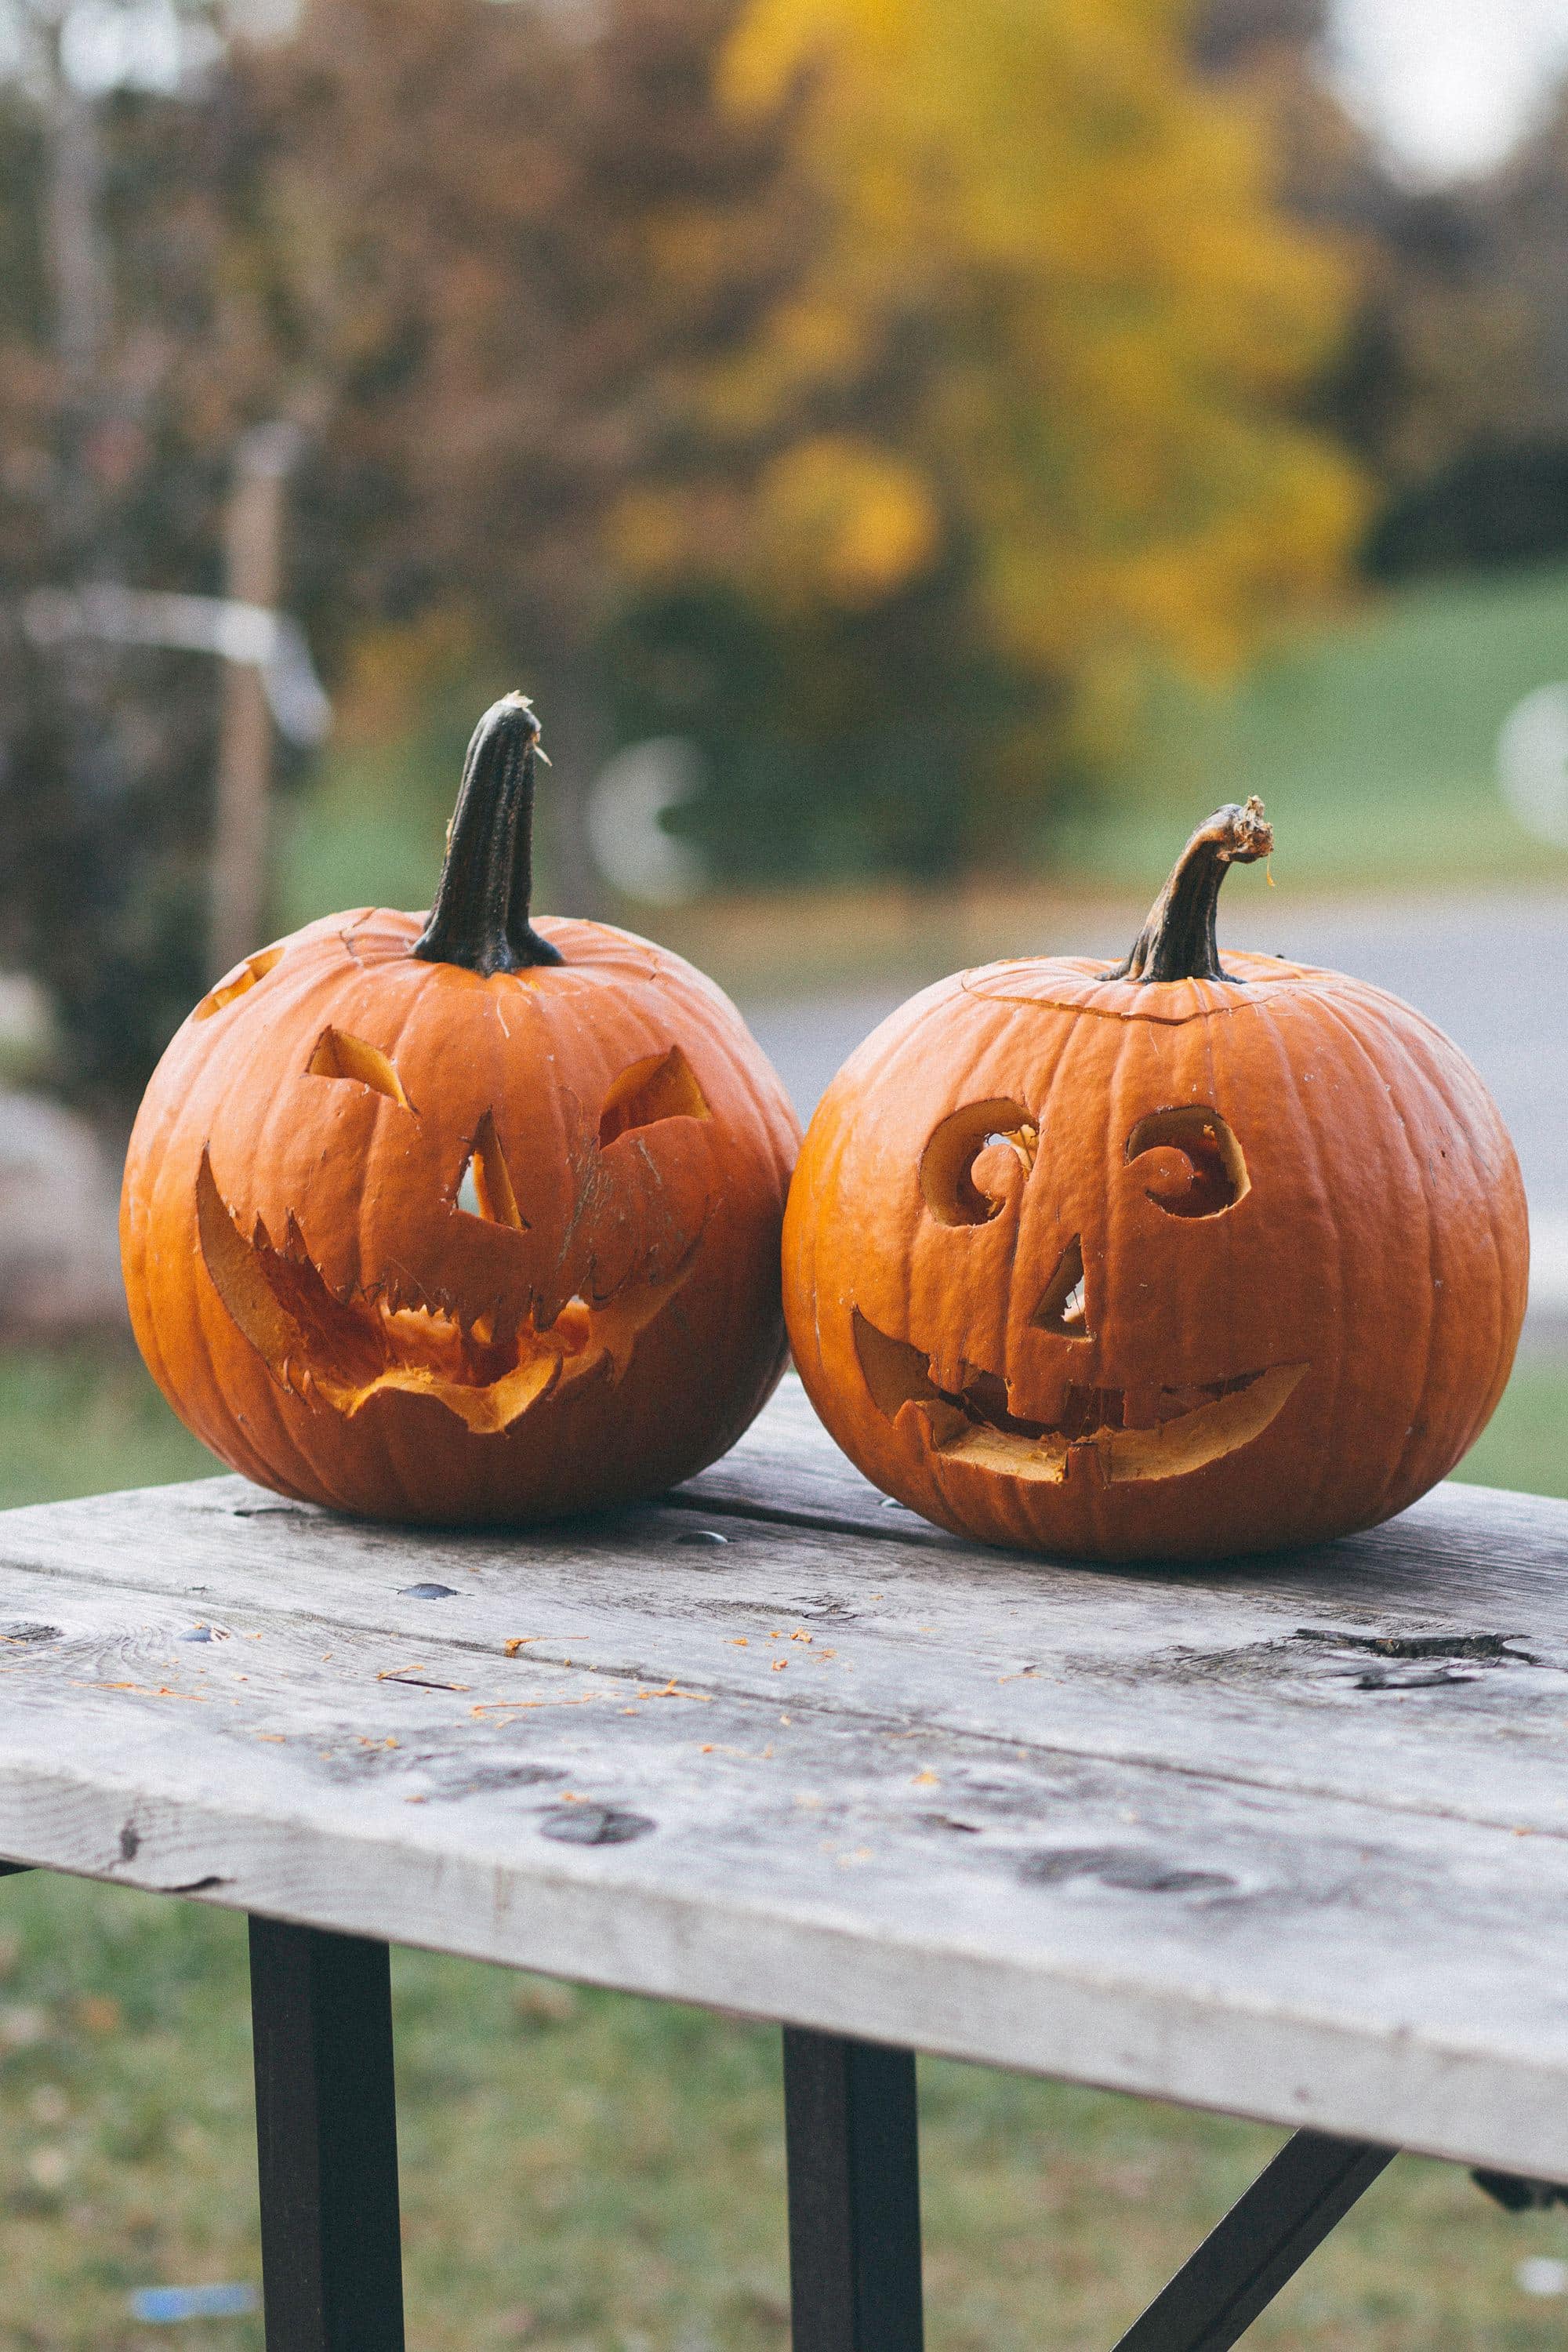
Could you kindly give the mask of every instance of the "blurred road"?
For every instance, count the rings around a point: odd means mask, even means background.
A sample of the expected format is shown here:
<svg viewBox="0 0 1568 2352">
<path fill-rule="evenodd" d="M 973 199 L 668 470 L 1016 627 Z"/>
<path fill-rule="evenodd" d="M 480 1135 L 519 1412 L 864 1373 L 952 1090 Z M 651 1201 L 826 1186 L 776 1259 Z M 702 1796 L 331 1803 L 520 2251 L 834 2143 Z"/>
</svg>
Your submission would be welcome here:
<svg viewBox="0 0 1568 2352">
<path fill-rule="evenodd" d="M 1478 1066 L 1499 1103 L 1520 1153 L 1531 1210 L 1532 1258 L 1531 1323 L 1568 1322 L 1568 899 L 1498 895 L 1457 900 L 1291 906 L 1284 892 L 1263 902 L 1255 894 L 1243 919 L 1221 920 L 1221 946 L 1250 946 L 1356 973 L 1408 1000 L 1447 1031 Z M 781 1073 L 804 1118 L 847 1055 L 908 992 L 894 987 L 747 1006 L 752 1026 Z M 1089 916 L 1070 938 L 1041 942 L 1042 950 L 1120 957 L 1129 941 L 1107 919 Z"/>
</svg>

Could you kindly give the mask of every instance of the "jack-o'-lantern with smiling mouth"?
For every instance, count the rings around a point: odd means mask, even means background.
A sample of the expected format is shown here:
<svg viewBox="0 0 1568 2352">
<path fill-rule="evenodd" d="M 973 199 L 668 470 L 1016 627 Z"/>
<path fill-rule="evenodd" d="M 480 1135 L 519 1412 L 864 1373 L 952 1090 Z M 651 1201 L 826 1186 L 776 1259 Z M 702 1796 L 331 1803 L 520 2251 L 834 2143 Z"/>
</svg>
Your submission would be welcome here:
<svg viewBox="0 0 1568 2352">
<path fill-rule="evenodd" d="M 525 698 L 510 695 L 486 713 L 470 744 L 440 884 L 429 918 L 367 908 L 317 922 L 248 959 L 195 1006 L 154 1072 L 129 1147 L 121 1209 L 122 1260 L 134 1330 L 151 1370 L 181 1418 L 230 1465 L 282 1492 L 371 1516 L 457 1524 L 528 1521 L 658 1492 L 725 1452 L 761 1408 L 784 1366 L 778 1236 L 799 1128 L 775 1076 L 723 993 L 679 958 L 603 923 L 531 918 L 531 834 L 539 725 Z"/>
<path fill-rule="evenodd" d="M 1224 807 L 1194 835 L 1127 960 L 1112 972 L 1079 959 L 1018 959 L 957 975 L 923 992 L 881 1025 L 845 1066 L 812 1120 L 791 1192 L 784 1234 L 784 1307 L 796 1362 L 816 1411 L 855 1463 L 887 1493 L 946 1528 L 999 1544 L 1086 1559 L 1194 1559 L 1327 1540 L 1393 1516 L 1452 1469 L 1492 1413 L 1510 1369 L 1527 1297 L 1527 1226 L 1520 1170 L 1502 1120 L 1474 1068 L 1430 1022 L 1384 991 L 1327 970 L 1215 948 L 1215 902 L 1226 873 L 1273 847 L 1260 802 Z"/>
</svg>

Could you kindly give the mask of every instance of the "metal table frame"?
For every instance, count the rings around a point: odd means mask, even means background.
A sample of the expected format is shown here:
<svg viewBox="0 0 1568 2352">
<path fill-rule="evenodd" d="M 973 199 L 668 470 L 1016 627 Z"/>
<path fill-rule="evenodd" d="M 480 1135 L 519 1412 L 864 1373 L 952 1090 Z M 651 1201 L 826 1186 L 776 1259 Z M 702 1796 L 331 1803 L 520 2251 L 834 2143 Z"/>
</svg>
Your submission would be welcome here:
<svg viewBox="0 0 1568 2352">
<path fill-rule="evenodd" d="M 389 1946 L 381 1943 L 250 1916 L 248 1928 L 267 2352 L 405 2352 Z M 793 2352 L 921 2352 L 923 2323 L 915 2053 L 786 2026 L 783 2035 Z M 1116 2346 L 1115 2352 L 1226 2352 L 1385 2168 L 1396 2150 L 1303 2130 L 1297 2133 Z M 0 1875 L 22 1874 L 27 1866 L 0 1862 Z"/>
</svg>

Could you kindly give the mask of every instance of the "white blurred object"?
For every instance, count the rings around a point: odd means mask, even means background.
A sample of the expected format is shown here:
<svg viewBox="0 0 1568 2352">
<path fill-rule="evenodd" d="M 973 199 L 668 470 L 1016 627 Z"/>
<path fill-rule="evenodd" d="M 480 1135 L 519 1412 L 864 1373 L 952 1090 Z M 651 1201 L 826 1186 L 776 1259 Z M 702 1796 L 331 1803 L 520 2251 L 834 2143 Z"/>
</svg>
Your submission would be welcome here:
<svg viewBox="0 0 1568 2352">
<path fill-rule="evenodd" d="M 12 1074 L 42 1065 L 55 1041 L 55 1024 L 47 992 L 28 974 L 16 972 L 0 973 L 0 1071 Z"/>
<path fill-rule="evenodd" d="M 213 654 L 234 663 L 254 665 L 260 673 L 272 713 L 281 732 L 295 743 L 311 747 L 324 740 L 331 727 L 331 705 L 317 676 L 303 633 L 289 614 L 236 600 L 159 591 L 135 590 L 103 582 L 79 590 L 40 589 L 24 599 L 22 626 L 35 644 L 47 648 L 74 636 Z"/>
<path fill-rule="evenodd" d="M 701 854 L 664 830 L 664 814 L 691 801 L 702 790 L 706 767 L 695 745 L 681 737 L 663 737 L 628 746 L 610 759 L 590 789 L 586 828 L 594 859 L 605 878 L 627 897 L 653 905 L 674 905 L 700 894 L 710 877 Z"/>
<path fill-rule="evenodd" d="M 1521 2262 L 1515 2272 L 1516 2284 L 1526 2294 L 1537 2297 L 1556 2296 L 1568 2292 L 1568 2263 L 1549 2257 L 1532 2257 Z"/>
<path fill-rule="evenodd" d="M 77 1115 L 38 1096 L 0 1092 L 0 1331 L 41 1333 L 123 1319 L 125 1309 L 118 1265 L 116 1177 L 92 1128 Z"/>
<path fill-rule="evenodd" d="M 1546 114 L 1568 57 L 1568 15 L 1558 0 L 1333 0 L 1329 63 L 1341 94 L 1413 178 L 1430 184 L 1489 170 Z"/>
<path fill-rule="evenodd" d="M 1498 778 L 1503 797 L 1521 824 L 1536 838 L 1554 847 L 1568 847 L 1568 683 L 1552 683 L 1535 688 L 1517 703 L 1500 726 L 1497 748 Z"/>
<path fill-rule="evenodd" d="M 62 16 L 59 37 L 60 65 L 73 87 L 86 97 L 96 98 L 120 89 L 174 94 L 191 68 L 208 61 L 217 44 L 210 26 L 183 19 L 173 0 L 78 0 Z"/>
<path fill-rule="evenodd" d="M 1538 1316 L 1568 1317 L 1568 1214 L 1561 1211 L 1538 1212 L 1532 1209 L 1530 1223 L 1531 1261 L 1529 1298 L 1531 1311 Z"/>
</svg>

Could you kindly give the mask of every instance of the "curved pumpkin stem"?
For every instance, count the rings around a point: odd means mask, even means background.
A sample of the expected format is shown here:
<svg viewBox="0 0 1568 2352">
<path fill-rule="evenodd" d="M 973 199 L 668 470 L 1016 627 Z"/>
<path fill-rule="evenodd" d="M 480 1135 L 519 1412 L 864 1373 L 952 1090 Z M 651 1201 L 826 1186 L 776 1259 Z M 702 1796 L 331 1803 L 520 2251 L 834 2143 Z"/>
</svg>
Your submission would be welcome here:
<svg viewBox="0 0 1568 2352">
<path fill-rule="evenodd" d="M 1274 835 L 1256 794 L 1243 805 L 1226 804 L 1194 832 L 1153 906 L 1126 960 L 1102 979 L 1128 979 L 1147 984 L 1197 978 L 1245 985 L 1220 965 L 1215 931 L 1215 913 L 1219 890 L 1230 865 L 1255 862 L 1271 853 Z"/>
<path fill-rule="evenodd" d="M 409 952 L 421 960 L 460 966 L 483 975 L 561 964 L 562 954 L 531 928 L 531 834 L 540 724 L 526 697 L 513 692 L 492 705 L 478 724 L 468 746 L 443 870 L 425 930 Z"/>
</svg>

